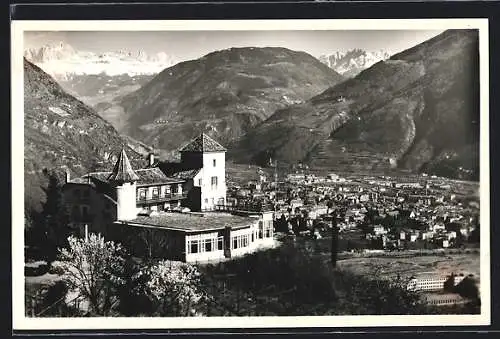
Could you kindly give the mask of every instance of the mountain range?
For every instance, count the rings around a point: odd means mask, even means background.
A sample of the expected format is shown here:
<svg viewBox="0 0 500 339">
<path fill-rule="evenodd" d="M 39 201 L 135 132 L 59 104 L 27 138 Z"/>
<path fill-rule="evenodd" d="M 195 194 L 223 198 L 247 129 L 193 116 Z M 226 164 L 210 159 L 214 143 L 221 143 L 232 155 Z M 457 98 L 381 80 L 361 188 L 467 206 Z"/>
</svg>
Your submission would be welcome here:
<svg viewBox="0 0 500 339">
<path fill-rule="evenodd" d="M 377 63 L 356 76 L 332 87 L 301 104 L 289 106 L 274 113 L 265 121 L 257 126 L 230 148 L 230 156 L 239 161 L 265 164 L 272 158 L 287 163 L 304 162 L 316 167 L 326 167 L 337 170 L 356 171 L 385 171 L 394 168 L 418 172 L 427 172 L 445 176 L 477 180 L 479 175 L 479 51 L 477 30 L 449 30 L 416 46 Z"/>
<path fill-rule="evenodd" d="M 388 59 L 390 55 L 388 52 L 382 49 L 377 51 L 366 51 L 362 49 L 353 49 L 346 51 L 340 51 L 330 54 L 324 54 L 319 56 L 318 59 L 326 65 L 333 69 L 340 74 L 347 78 L 350 78 L 355 76 L 365 69 L 380 61 Z"/>
<path fill-rule="evenodd" d="M 74 49 L 71 45 L 64 42 L 48 43 L 40 48 L 29 48 L 24 51 L 25 58 L 45 71 L 56 80 L 63 90 L 77 98 L 94 109 L 97 113 L 108 121 L 117 129 L 122 129 L 124 122 L 123 108 L 115 103 L 119 98 L 138 89 L 162 70 L 176 62 L 176 58 L 169 56 L 164 52 L 150 55 L 141 50 L 133 52 L 122 50 L 112 52 L 98 53 Z"/>
<path fill-rule="evenodd" d="M 38 66 L 51 76 L 58 80 L 69 80 L 76 75 L 103 74 L 111 76 L 127 74 L 133 76 L 144 74 L 156 74 L 168 67 L 178 62 L 177 58 L 164 52 L 155 53 L 151 55 L 141 50 L 134 51 L 122 50 L 100 53 L 81 50 L 77 50 L 70 45 L 64 42 L 58 42 L 54 43 L 50 43 L 39 48 L 32 48 L 24 50 L 24 57 L 29 61 Z"/>
<path fill-rule="evenodd" d="M 130 141 L 123 139 L 115 129 L 91 108 L 67 93 L 59 86 L 55 80 L 35 65 L 24 59 L 24 149 L 25 205 L 28 210 L 38 210 L 45 199 L 45 191 L 48 181 L 45 172 L 52 172 L 58 174 L 68 171 L 73 175 L 81 175 L 89 171 L 110 168 L 113 164 L 119 151 L 124 146 L 132 162 L 138 166 L 146 164 L 143 155 L 136 152 L 128 146 Z"/>
<path fill-rule="evenodd" d="M 479 173 L 479 63 L 478 32 L 474 30 L 449 30 L 414 47 L 390 57 L 382 50 L 376 53 L 369 53 L 358 49 L 325 57 L 322 62 L 306 53 L 277 47 L 259 48 L 255 47 L 235 48 L 213 52 L 199 59 L 177 63 L 157 73 L 140 74 L 140 68 L 119 76 L 107 73 L 87 74 L 66 73 L 66 78 L 57 78 L 63 89 L 51 77 L 29 62 L 25 61 L 26 147 L 27 171 L 36 173 L 48 165 L 71 163 L 83 168 L 106 160 L 120 144 L 131 144 L 135 139 L 165 151 L 162 155 L 172 158 L 181 145 L 203 131 L 229 147 L 228 158 L 241 163 L 266 165 L 271 158 L 287 164 L 301 162 L 333 170 L 367 172 L 400 170 L 431 173 L 451 177 L 477 180 Z M 52 60 L 82 59 L 82 53 L 62 44 L 43 52 L 25 51 L 41 65 L 50 64 Z M 104 54 L 101 59 L 152 60 L 140 53 L 134 55 L 124 51 Z M 94 124 L 99 127 L 95 136 L 85 137 L 85 132 L 92 133 Z M 67 92 L 78 96 L 93 108 L 76 99 Z M 134 149 L 143 150 L 145 145 L 137 143 Z M 71 126 L 72 131 L 63 131 L 65 126 Z M 126 141 L 118 133 L 128 136 Z"/>
<path fill-rule="evenodd" d="M 234 48 L 213 52 L 199 59 L 179 63 L 164 70 L 138 90 L 123 97 L 120 103 L 127 118 L 126 126 L 121 132 L 161 149 L 174 150 L 202 131 L 207 133 L 223 143 L 229 143 L 243 135 L 272 115 L 277 110 L 295 104 L 301 103 L 328 88 L 342 81 L 343 77 L 307 53 L 274 47 L 260 48 L 248 47 L 246 48 Z"/>
</svg>

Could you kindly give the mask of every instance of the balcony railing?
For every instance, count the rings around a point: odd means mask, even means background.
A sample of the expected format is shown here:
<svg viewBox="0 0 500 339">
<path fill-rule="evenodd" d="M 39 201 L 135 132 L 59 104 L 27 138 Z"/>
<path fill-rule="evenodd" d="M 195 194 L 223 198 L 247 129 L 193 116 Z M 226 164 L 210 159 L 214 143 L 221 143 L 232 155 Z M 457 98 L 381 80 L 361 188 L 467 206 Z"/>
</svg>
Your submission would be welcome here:
<svg viewBox="0 0 500 339">
<path fill-rule="evenodd" d="M 239 212 L 237 211 L 246 212 L 262 212 L 273 211 L 274 209 L 272 205 L 266 204 L 258 205 L 260 204 L 247 204 L 227 205 L 219 205 L 221 204 L 215 205 L 215 211 L 228 212 Z"/>
<path fill-rule="evenodd" d="M 138 197 L 136 200 L 137 203 L 143 203 L 147 204 L 148 203 L 165 202 L 175 200 L 185 199 L 187 196 L 187 192 L 182 192 L 184 193 L 177 193 L 161 195 L 158 195 L 150 197 Z"/>
</svg>

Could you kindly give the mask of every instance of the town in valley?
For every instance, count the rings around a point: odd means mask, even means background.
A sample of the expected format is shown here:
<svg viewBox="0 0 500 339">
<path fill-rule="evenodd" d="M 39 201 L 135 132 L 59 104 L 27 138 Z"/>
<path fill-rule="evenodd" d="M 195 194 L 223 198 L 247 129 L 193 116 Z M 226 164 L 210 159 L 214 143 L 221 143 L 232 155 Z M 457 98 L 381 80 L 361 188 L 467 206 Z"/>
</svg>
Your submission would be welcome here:
<svg viewBox="0 0 500 339">
<path fill-rule="evenodd" d="M 390 46 L 387 32 L 293 32 L 243 36 L 241 42 L 229 33 L 171 32 L 53 32 L 27 33 L 24 57 L 25 281 L 25 317 L 120 317 L 257 316 L 479 314 L 481 309 L 480 234 L 478 31 L 473 29 L 440 31 L 394 31 Z M 90 41 L 143 44 L 154 52 L 108 51 Z M 310 39 L 317 36 L 322 41 L 342 41 L 349 51 L 324 53 Z M 186 39 L 175 56 L 154 50 L 162 39 Z M 303 41 L 304 52 L 282 47 L 267 47 L 278 41 L 296 41 Z M 66 41 L 38 46 L 48 36 Z M 373 52 L 356 47 L 350 34 L 358 34 L 359 43 Z M 374 49 L 377 41 L 389 50 Z M 264 36 L 264 47 L 253 47 Z"/>
</svg>

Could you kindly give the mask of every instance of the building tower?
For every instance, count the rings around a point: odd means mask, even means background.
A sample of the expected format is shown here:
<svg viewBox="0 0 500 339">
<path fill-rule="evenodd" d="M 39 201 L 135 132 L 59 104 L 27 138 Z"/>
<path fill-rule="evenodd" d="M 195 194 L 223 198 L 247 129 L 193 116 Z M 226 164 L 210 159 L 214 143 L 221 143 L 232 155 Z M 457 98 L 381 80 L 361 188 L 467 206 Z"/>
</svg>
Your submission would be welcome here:
<svg viewBox="0 0 500 339">
<path fill-rule="evenodd" d="M 206 134 L 202 133 L 187 144 L 187 145 L 180 149 L 181 157 L 181 161 L 184 168 L 200 169 L 200 170 L 193 183 L 194 186 L 200 188 L 200 206 L 201 210 L 214 210 L 217 206 L 222 206 L 226 205 L 226 190 L 225 167 L 225 155 L 226 149 L 220 144 Z"/>
<path fill-rule="evenodd" d="M 117 220 L 129 220 L 133 219 L 137 216 L 136 197 L 136 182 L 139 178 L 137 174 L 134 171 L 130 163 L 127 155 L 123 148 L 111 174 L 109 175 L 108 180 L 116 190 L 117 214 Z"/>
</svg>

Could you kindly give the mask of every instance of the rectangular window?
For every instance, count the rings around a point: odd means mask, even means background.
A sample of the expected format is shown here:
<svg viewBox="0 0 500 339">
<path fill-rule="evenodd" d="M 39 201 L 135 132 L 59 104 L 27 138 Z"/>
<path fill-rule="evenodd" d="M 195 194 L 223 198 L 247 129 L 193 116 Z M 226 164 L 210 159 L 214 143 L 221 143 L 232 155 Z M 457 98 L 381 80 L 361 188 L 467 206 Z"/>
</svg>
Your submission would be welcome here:
<svg viewBox="0 0 500 339">
<path fill-rule="evenodd" d="M 210 239 L 206 239 L 205 242 L 205 252 L 209 252 L 212 251 L 212 240 Z"/>
<path fill-rule="evenodd" d="M 198 186 L 200 186 L 201 188 L 202 184 L 202 179 L 199 179 L 198 182 Z"/>
<path fill-rule="evenodd" d="M 271 232 L 269 228 L 266 228 L 265 238 L 266 237 L 267 238 L 271 237 Z"/>
<path fill-rule="evenodd" d="M 213 177 L 211 177 L 211 183 L 212 189 L 215 188 L 217 188 L 218 180 L 216 179 L 219 179 L 215 176 Z"/>
<path fill-rule="evenodd" d="M 158 197 L 159 193 L 159 188 L 157 187 L 153 187 L 152 192 L 152 194 L 154 198 Z"/>
<path fill-rule="evenodd" d="M 216 167 L 216 159 L 213 159 L 213 167 Z"/>
<path fill-rule="evenodd" d="M 167 196 L 171 194 L 171 187 L 169 186 L 165 186 L 165 195 Z"/>
<path fill-rule="evenodd" d="M 238 241 L 237 237 L 234 237 L 233 240 L 233 249 L 237 249 L 238 247 Z"/>
<path fill-rule="evenodd" d="M 198 253 L 198 240 L 191 240 L 190 243 L 189 250 L 190 248 L 190 253 Z"/>
<path fill-rule="evenodd" d="M 266 238 L 270 238 L 273 237 L 273 224 L 271 220 L 267 221 L 266 220 L 264 227 L 265 236 Z"/>
<path fill-rule="evenodd" d="M 178 191 L 178 185 L 173 185 L 171 186 L 172 190 L 172 193 L 177 193 Z"/>
<path fill-rule="evenodd" d="M 139 197 L 141 200 L 145 200 L 146 198 L 146 190 L 144 189 L 140 189 L 139 192 Z"/>
<path fill-rule="evenodd" d="M 218 244 L 217 246 L 218 250 L 223 250 L 223 237 L 221 236 L 222 237 L 218 237 Z"/>
</svg>

